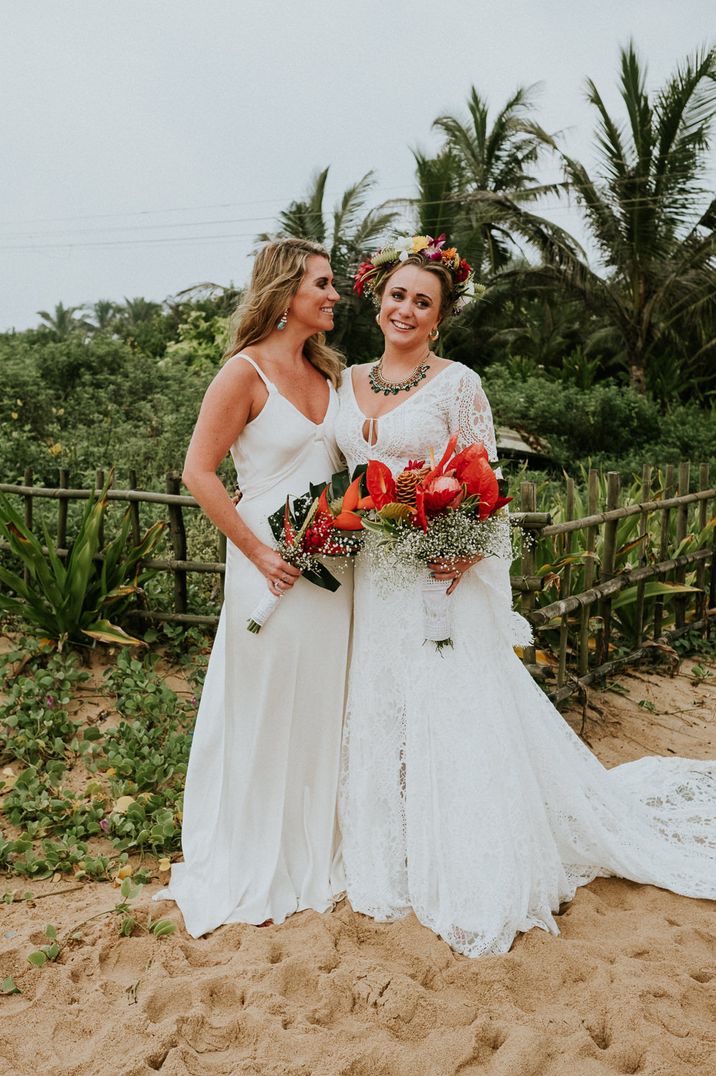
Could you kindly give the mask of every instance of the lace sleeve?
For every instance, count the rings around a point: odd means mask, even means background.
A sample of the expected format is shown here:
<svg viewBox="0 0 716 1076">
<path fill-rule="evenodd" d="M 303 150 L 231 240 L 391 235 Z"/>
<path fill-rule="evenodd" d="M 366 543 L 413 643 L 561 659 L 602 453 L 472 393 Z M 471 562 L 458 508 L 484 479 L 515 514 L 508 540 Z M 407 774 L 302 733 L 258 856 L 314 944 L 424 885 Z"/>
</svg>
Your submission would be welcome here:
<svg viewBox="0 0 716 1076">
<path fill-rule="evenodd" d="M 466 367 L 458 383 L 452 406 L 451 424 L 451 433 L 458 433 L 458 450 L 474 442 L 482 443 L 487 450 L 491 461 L 495 462 L 498 458 L 497 453 L 496 440 L 490 404 L 483 389 L 479 375 Z"/>
<path fill-rule="evenodd" d="M 457 386 L 452 406 L 451 423 L 451 434 L 458 433 L 458 450 L 472 443 L 482 443 L 487 450 L 490 461 L 494 463 L 498 458 L 495 432 L 490 404 L 483 389 L 479 375 L 466 367 Z M 512 545 L 511 528 L 507 511 L 503 509 L 500 514 L 497 543 L 495 551 L 496 558 L 510 564 L 514 555 Z M 502 471 L 498 466 L 494 471 L 498 478 L 502 478 Z"/>
</svg>

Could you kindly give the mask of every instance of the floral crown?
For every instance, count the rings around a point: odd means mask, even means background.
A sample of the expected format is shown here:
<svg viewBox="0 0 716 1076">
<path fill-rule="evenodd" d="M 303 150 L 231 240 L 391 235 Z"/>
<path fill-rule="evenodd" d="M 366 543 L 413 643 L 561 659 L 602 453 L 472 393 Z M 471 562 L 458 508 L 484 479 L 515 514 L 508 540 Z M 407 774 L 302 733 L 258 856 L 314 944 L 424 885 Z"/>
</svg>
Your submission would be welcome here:
<svg viewBox="0 0 716 1076">
<path fill-rule="evenodd" d="M 426 262 L 438 262 L 449 271 L 453 282 L 451 298 L 453 315 L 459 314 L 469 302 L 483 297 L 485 287 L 474 282 L 472 269 L 468 262 L 461 258 L 455 247 L 445 248 L 446 237 L 444 233 L 436 239 L 426 235 L 419 235 L 401 238 L 391 245 L 383 248 L 361 263 L 355 275 L 354 291 L 360 296 L 367 294 L 375 303 L 379 303 L 379 289 L 386 276 L 399 264 L 415 254 Z"/>
</svg>

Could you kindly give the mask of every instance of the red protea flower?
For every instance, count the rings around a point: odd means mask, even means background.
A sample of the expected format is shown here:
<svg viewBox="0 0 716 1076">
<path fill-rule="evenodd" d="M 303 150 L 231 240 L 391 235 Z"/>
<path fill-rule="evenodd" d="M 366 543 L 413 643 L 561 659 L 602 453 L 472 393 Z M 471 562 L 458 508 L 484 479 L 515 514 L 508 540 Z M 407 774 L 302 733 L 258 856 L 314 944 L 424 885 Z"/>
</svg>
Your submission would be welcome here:
<svg viewBox="0 0 716 1076">
<path fill-rule="evenodd" d="M 449 508 L 456 508 L 461 503 L 465 496 L 465 491 L 462 483 L 452 476 L 443 475 L 437 477 L 426 483 L 422 483 L 423 502 L 426 515 L 435 515 Z"/>
</svg>

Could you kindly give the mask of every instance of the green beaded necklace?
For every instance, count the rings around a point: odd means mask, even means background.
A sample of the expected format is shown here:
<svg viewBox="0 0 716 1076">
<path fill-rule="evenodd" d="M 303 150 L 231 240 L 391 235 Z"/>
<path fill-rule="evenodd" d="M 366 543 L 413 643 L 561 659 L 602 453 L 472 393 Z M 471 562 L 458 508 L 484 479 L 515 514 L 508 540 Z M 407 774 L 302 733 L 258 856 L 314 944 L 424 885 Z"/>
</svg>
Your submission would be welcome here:
<svg viewBox="0 0 716 1076">
<path fill-rule="evenodd" d="M 406 379 L 400 382 L 390 382 L 383 377 L 382 370 L 383 356 L 371 368 L 369 372 L 369 383 L 372 391 L 378 394 L 382 393 L 387 396 L 397 394 L 402 391 L 409 391 L 425 378 L 430 368 L 429 364 L 422 361 Z"/>
</svg>

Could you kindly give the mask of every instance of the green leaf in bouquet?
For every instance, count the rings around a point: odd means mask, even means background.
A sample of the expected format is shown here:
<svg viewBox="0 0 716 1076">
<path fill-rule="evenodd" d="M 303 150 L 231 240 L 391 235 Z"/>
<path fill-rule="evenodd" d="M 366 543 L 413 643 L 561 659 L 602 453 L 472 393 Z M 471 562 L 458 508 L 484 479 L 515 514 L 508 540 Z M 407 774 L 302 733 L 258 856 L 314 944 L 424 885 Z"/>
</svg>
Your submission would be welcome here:
<svg viewBox="0 0 716 1076">
<path fill-rule="evenodd" d="M 303 496 L 310 496 L 311 502 L 315 499 L 320 496 L 323 491 L 330 483 L 322 482 L 317 484 L 309 483 L 309 489 L 308 494 Z M 303 498 L 297 498 L 300 500 Z"/>
<path fill-rule="evenodd" d="M 350 483 L 350 477 L 347 469 L 334 473 L 329 483 L 330 487 L 331 498 L 338 500 L 343 498 Z"/>
<path fill-rule="evenodd" d="M 287 497 L 287 503 L 283 505 L 268 517 L 268 521 L 273 535 L 277 542 L 282 540 L 284 536 L 284 521 L 286 509 L 288 502 Z M 289 506 L 289 518 L 294 527 L 297 525 Z"/>
<path fill-rule="evenodd" d="M 381 519 L 390 522 L 398 522 L 402 523 L 408 520 L 414 513 L 408 505 L 400 503 L 391 503 L 381 508 L 378 514 Z"/>
<path fill-rule="evenodd" d="M 308 569 L 302 572 L 303 578 L 316 585 L 331 592 L 335 592 L 339 588 L 341 584 L 324 565 L 320 564 L 316 569 Z"/>
<path fill-rule="evenodd" d="M 294 499 L 292 507 L 294 516 L 299 532 L 307 525 L 307 522 L 312 514 L 311 509 L 316 499 L 326 486 L 325 482 L 321 487 L 311 487 L 320 489 L 317 495 L 310 492 Z"/>
</svg>

